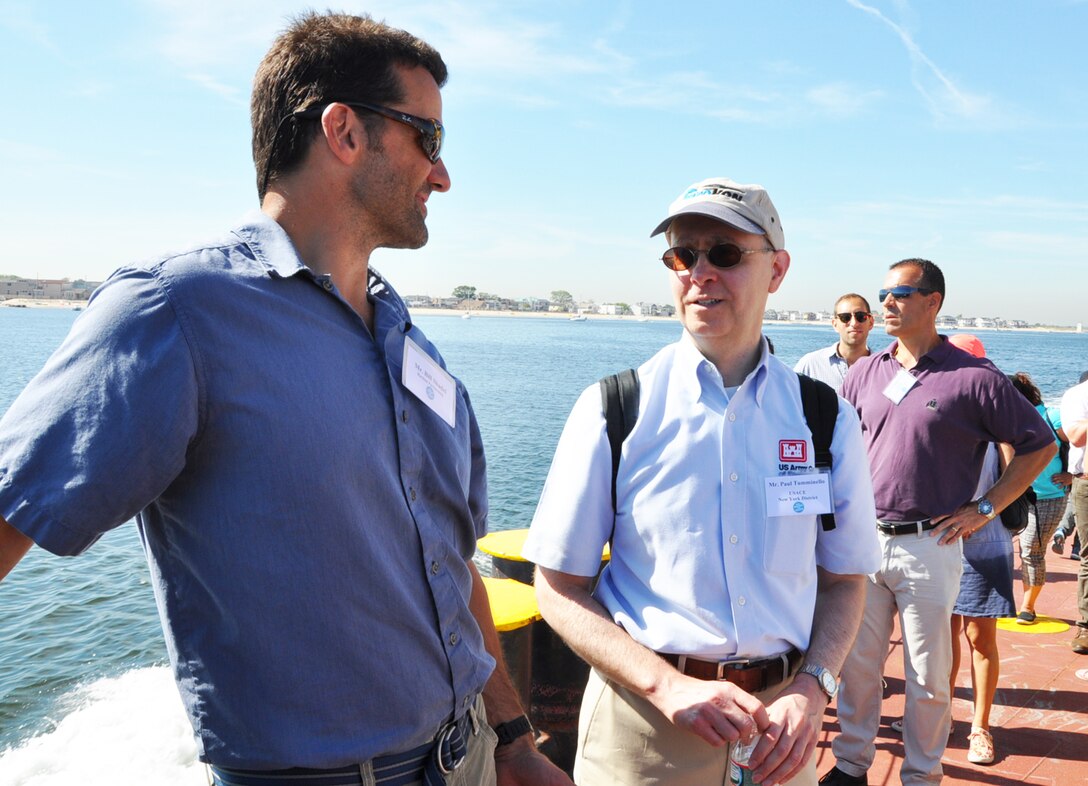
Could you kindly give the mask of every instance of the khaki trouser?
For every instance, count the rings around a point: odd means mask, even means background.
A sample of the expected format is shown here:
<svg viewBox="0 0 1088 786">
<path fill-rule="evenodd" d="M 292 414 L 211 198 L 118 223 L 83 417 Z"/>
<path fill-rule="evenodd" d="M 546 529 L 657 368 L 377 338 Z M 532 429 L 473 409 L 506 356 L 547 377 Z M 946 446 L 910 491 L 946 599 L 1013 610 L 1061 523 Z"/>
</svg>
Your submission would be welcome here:
<svg viewBox="0 0 1088 786">
<path fill-rule="evenodd" d="M 1088 480 L 1081 476 L 1073 480 L 1071 496 L 1076 519 L 1076 528 L 1080 541 L 1081 548 L 1077 590 L 1078 606 L 1081 618 L 1078 624 L 1082 626 L 1088 626 Z"/>
<path fill-rule="evenodd" d="M 962 548 L 959 542 L 941 546 L 938 538 L 927 533 L 892 536 L 877 534 L 882 547 L 881 570 L 869 576 L 862 624 L 842 670 L 837 712 L 841 732 L 831 744 L 839 769 L 850 775 L 863 775 L 873 763 L 876 751 L 875 739 L 880 725 L 883 691 L 882 678 L 895 618 L 898 614 L 903 642 L 906 702 L 903 720 L 904 759 L 900 771 L 901 782 L 907 786 L 941 783 L 943 774 L 941 762 L 951 722 L 951 631 L 949 620 L 958 593 L 962 571 Z"/>
<path fill-rule="evenodd" d="M 579 741 L 573 779 L 580 786 L 647 786 L 654 784 L 673 786 L 716 786 L 727 783 L 729 746 L 715 748 L 689 732 L 677 728 L 646 700 L 602 677 L 592 669 L 582 703 L 579 724 Z M 785 786 L 813 786 L 817 783 L 815 754 L 800 773 Z M 754 695 L 767 704 L 792 681 L 788 680 L 774 688 Z"/>
</svg>

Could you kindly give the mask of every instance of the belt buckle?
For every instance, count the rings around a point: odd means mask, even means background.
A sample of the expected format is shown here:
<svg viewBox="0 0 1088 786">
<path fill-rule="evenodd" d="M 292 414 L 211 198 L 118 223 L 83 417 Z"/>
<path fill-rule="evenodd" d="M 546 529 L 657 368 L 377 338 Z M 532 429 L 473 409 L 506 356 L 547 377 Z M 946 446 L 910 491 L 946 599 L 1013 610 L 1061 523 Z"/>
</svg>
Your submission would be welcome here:
<svg viewBox="0 0 1088 786">
<path fill-rule="evenodd" d="M 439 732 L 435 739 L 435 745 L 432 755 L 438 771 L 444 776 L 451 774 L 463 764 L 467 754 L 467 750 L 463 753 L 447 767 L 443 760 L 443 750 L 449 750 L 452 737 L 457 731 L 457 721 L 452 721 L 444 726 Z"/>
<path fill-rule="evenodd" d="M 719 681 L 725 680 L 724 672 L 727 668 L 735 670 L 745 670 L 751 667 L 752 660 L 748 658 L 736 658 L 719 661 L 717 665 L 717 674 L 716 679 Z"/>
</svg>

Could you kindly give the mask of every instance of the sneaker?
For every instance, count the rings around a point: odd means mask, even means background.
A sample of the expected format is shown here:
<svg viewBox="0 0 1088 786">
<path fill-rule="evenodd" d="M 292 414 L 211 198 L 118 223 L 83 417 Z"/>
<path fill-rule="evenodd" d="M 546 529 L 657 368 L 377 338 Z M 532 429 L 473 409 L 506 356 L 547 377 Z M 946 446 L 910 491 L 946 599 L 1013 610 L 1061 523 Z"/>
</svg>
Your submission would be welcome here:
<svg viewBox="0 0 1088 786">
<path fill-rule="evenodd" d="M 1036 619 L 1036 614 L 1031 610 L 1024 609 L 1018 614 L 1016 619 L 1017 623 L 1026 625 L 1035 623 Z"/>
<path fill-rule="evenodd" d="M 967 756 L 968 761 L 975 764 L 991 764 L 994 760 L 994 748 L 992 736 L 988 730 L 975 727 L 969 735 L 969 750 Z"/>
<path fill-rule="evenodd" d="M 1059 531 L 1054 534 L 1051 545 L 1051 550 L 1055 553 L 1062 554 L 1064 550 L 1065 536 L 1062 532 Z"/>
<path fill-rule="evenodd" d="M 1088 654 L 1088 627 L 1082 627 L 1078 625 L 1076 634 L 1071 644 L 1073 651 L 1082 654 Z"/>
<path fill-rule="evenodd" d="M 836 765 L 817 782 L 826 786 L 867 786 L 867 775 L 853 776 L 841 771 Z"/>
</svg>

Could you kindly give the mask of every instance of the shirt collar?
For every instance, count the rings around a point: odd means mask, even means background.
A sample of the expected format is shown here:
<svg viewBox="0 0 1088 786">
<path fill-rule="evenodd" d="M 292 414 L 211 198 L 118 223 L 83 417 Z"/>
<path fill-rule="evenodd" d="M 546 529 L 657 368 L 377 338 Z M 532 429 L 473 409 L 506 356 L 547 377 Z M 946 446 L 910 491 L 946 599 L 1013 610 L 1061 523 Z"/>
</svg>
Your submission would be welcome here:
<svg viewBox="0 0 1088 786">
<path fill-rule="evenodd" d="M 256 260 L 274 277 L 289 278 L 302 271 L 312 273 L 302 262 L 285 230 L 273 219 L 262 211 L 256 210 L 246 214 L 239 226 L 234 229 L 234 233 L 244 241 Z"/>
<path fill-rule="evenodd" d="M 920 358 L 915 367 L 921 366 L 924 362 L 934 366 L 940 366 L 948 359 L 954 347 L 948 342 L 948 337 L 944 335 L 939 335 L 940 343 Z M 894 340 L 888 347 L 878 355 L 883 358 L 889 358 L 898 363 L 895 357 L 895 353 L 898 347 L 898 340 Z"/>
<path fill-rule="evenodd" d="M 716 367 L 700 352 L 691 335 L 686 330 L 678 344 L 674 365 L 683 378 L 693 379 L 699 386 L 694 390 L 701 390 L 708 385 L 715 385 L 719 391 L 725 391 L 722 378 Z M 737 390 L 749 385 L 757 405 L 761 405 L 767 382 L 767 363 L 770 356 L 765 338 L 761 338 L 761 355 L 756 367 L 748 375 Z"/>
<path fill-rule="evenodd" d="M 289 278 L 301 273 L 315 280 L 319 277 L 302 262 L 290 238 L 280 224 L 259 209 L 246 214 L 233 232 L 244 241 L 258 263 L 266 269 L 269 275 L 275 278 Z M 410 318 L 406 305 L 392 287 L 377 270 L 370 268 L 368 272 L 368 292 L 375 305 L 382 304 L 389 307 L 393 318 L 404 333 L 411 328 Z M 383 309 L 376 308 L 377 314 L 382 314 Z"/>
</svg>

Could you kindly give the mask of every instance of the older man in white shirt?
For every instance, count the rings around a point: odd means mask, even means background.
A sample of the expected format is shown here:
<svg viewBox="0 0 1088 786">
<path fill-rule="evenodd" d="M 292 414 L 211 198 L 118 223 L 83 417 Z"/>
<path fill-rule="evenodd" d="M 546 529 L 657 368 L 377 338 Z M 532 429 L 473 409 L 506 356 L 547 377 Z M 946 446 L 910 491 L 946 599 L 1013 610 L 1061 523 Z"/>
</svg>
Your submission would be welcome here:
<svg viewBox="0 0 1088 786">
<path fill-rule="evenodd" d="M 593 667 L 582 708 L 574 779 L 581 785 L 663 782 L 678 786 L 725 782 L 731 747 L 760 737 L 749 761 L 756 782 L 816 784 L 813 749 L 826 705 L 837 689 L 837 676 L 857 629 L 863 604 L 864 575 L 878 567 L 872 490 L 856 413 L 839 401 L 829 474 L 815 471 L 811 433 L 803 414 L 797 375 L 769 352 L 760 328 L 767 297 L 780 286 L 790 264 L 777 211 L 763 187 L 716 178 L 696 183 L 679 196 L 653 234 L 664 232 L 671 247 L 664 256 L 684 335 L 639 368 L 640 394 L 637 421 L 622 448 L 612 509 L 611 452 L 597 385 L 583 392 L 564 429 L 523 554 L 539 566 L 536 587 L 546 621 Z M 823 493 L 822 502 L 805 502 L 789 489 L 814 487 Z M 593 589 L 603 545 L 611 540 L 613 556 Z M 818 514 L 834 511 L 838 526 L 824 530 Z"/>
</svg>

